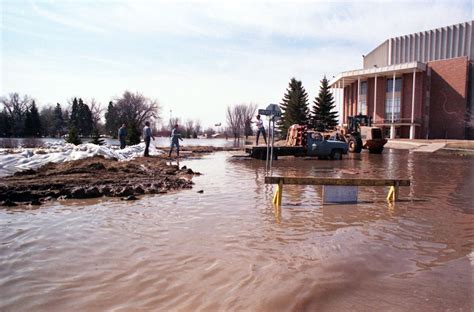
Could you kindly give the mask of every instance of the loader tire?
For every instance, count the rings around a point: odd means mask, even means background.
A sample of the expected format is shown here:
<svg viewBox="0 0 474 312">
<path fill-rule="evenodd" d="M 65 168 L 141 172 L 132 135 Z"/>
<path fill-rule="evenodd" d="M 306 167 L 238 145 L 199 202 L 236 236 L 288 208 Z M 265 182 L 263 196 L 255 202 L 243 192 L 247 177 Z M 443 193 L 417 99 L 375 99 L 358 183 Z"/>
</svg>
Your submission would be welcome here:
<svg viewBox="0 0 474 312">
<path fill-rule="evenodd" d="M 362 141 L 361 139 L 351 135 L 348 142 L 349 147 L 348 148 L 350 152 L 355 153 L 360 153 L 362 150 Z"/>
</svg>

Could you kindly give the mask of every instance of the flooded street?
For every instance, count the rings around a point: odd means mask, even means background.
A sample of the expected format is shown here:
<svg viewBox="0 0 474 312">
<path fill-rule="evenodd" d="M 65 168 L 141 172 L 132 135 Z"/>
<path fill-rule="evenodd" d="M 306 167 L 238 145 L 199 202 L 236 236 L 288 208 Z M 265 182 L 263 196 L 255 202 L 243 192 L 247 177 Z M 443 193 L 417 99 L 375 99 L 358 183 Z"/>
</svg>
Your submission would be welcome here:
<svg viewBox="0 0 474 312">
<path fill-rule="evenodd" d="M 310 186 L 285 186 L 282 209 L 275 209 L 271 202 L 273 187 L 263 184 L 265 162 L 256 160 L 236 160 L 227 152 L 216 153 L 203 158 L 179 162 L 204 175 L 193 178 L 194 188 L 160 196 L 143 196 L 140 201 L 129 202 L 112 199 L 56 202 L 33 209 L 29 207 L 0 210 L 0 311 L 59 311 L 72 310 L 103 311 L 157 310 L 166 311 L 334 311 L 349 310 L 408 311 L 472 311 L 474 307 L 474 158 L 444 153 L 428 154 L 386 149 L 382 155 L 350 155 L 341 161 L 310 160 L 289 158 L 276 161 L 273 175 L 348 177 L 411 178 L 412 186 L 400 188 L 401 201 L 391 205 L 386 202 L 387 187 L 360 187 L 358 204 L 322 205 L 322 188 Z"/>
</svg>

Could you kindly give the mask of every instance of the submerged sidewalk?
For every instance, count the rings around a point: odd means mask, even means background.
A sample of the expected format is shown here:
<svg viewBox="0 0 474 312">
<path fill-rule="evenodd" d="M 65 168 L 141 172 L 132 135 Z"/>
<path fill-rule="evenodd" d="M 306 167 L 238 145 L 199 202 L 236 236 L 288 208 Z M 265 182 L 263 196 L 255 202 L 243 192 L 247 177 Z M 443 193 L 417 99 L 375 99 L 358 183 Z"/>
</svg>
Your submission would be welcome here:
<svg viewBox="0 0 474 312">
<path fill-rule="evenodd" d="M 431 153 L 442 149 L 464 151 L 470 151 L 474 152 L 474 141 L 470 140 L 425 140 L 417 139 L 419 140 L 399 139 L 390 139 L 385 146 L 385 148 L 402 149 L 407 149 L 411 150 L 415 152 L 427 152 Z"/>
</svg>

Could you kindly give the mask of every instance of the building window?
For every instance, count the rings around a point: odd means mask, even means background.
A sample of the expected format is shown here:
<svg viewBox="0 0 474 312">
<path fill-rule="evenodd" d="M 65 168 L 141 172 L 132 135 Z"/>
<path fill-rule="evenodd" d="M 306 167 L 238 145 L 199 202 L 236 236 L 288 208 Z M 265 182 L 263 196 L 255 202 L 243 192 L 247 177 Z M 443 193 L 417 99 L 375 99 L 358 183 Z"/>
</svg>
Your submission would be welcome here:
<svg viewBox="0 0 474 312">
<path fill-rule="evenodd" d="M 401 106 L 401 94 L 402 78 L 395 78 L 395 89 L 393 95 L 393 79 L 387 79 L 386 89 L 385 112 L 385 119 L 391 121 L 392 119 L 392 112 L 394 121 L 399 121 L 401 116 L 400 108 Z M 392 103 L 393 97 L 394 95 L 394 103 Z"/>
<path fill-rule="evenodd" d="M 361 89 L 359 95 L 359 102 L 357 106 L 357 113 L 359 114 L 366 115 L 368 114 L 367 109 L 367 82 L 365 81 L 360 83 L 360 87 Z"/>
</svg>

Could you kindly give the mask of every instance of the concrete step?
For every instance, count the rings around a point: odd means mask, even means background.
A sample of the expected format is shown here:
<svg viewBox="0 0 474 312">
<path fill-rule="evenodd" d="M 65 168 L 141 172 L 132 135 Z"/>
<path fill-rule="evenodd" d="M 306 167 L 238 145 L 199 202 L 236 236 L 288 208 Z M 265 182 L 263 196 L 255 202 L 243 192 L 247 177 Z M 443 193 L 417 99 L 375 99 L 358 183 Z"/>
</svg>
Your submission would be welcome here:
<svg viewBox="0 0 474 312">
<path fill-rule="evenodd" d="M 423 145 L 415 149 L 412 150 L 415 152 L 422 152 L 431 153 L 443 148 L 446 146 L 446 143 L 431 143 L 427 145 Z"/>
</svg>

